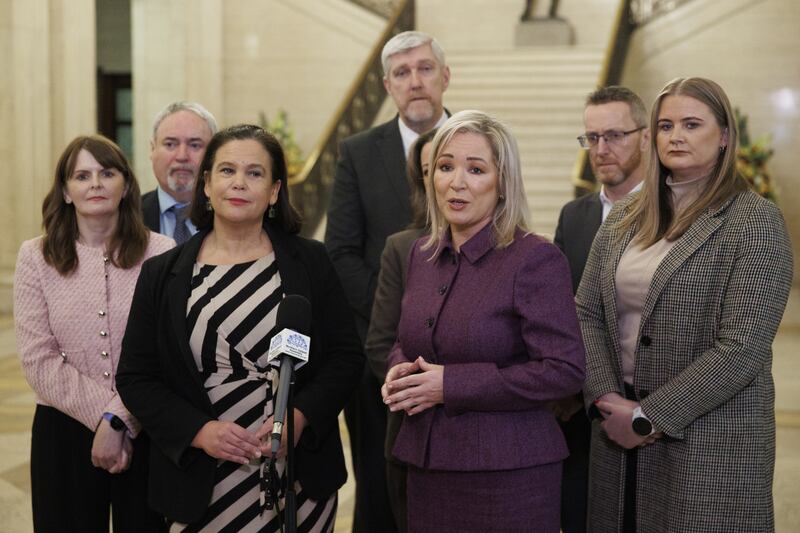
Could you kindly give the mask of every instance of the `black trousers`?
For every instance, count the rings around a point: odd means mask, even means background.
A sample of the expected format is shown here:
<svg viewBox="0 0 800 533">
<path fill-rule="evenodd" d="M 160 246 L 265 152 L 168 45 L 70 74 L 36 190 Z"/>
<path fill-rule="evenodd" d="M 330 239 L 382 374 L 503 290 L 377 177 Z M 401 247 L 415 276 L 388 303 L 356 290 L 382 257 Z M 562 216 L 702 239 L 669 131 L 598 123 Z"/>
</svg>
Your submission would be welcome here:
<svg viewBox="0 0 800 533">
<path fill-rule="evenodd" d="M 384 454 L 386 427 L 386 407 L 381 398 L 380 384 L 366 365 L 361 381 L 351 400 L 345 408 L 345 419 L 350 437 L 351 451 L 356 484 L 355 503 L 353 526 L 353 533 L 396 533 L 396 527 L 387 492 L 386 465 Z"/>
<path fill-rule="evenodd" d="M 636 485 L 637 463 L 637 447 L 626 451 L 626 463 L 624 484 L 623 528 L 621 533 L 636 533 Z M 625 383 L 625 395 L 627 399 L 637 401 L 633 387 Z"/>
<path fill-rule="evenodd" d="M 34 530 L 38 533 L 58 532 L 105 533 L 109 532 L 109 510 L 113 521 L 114 533 L 160 532 L 166 530 L 165 520 L 147 507 L 147 480 L 149 445 L 146 435 L 142 434 L 135 440 L 132 462 L 128 470 L 119 474 L 112 474 L 91 464 L 91 450 L 94 433 L 80 423 L 54 408 L 38 405 L 34 416 L 31 447 L 31 484 Z"/>
<path fill-rule="evenodd" d="M 561 496 L 561 528 L 563 533 L 585 533 L 587 521 L 587 511 L 591 423 L 584 409 L 580 409 L 567 422 L 559 422 L 569 450 L 569 457 L 563 461 Z"/>
</svg>

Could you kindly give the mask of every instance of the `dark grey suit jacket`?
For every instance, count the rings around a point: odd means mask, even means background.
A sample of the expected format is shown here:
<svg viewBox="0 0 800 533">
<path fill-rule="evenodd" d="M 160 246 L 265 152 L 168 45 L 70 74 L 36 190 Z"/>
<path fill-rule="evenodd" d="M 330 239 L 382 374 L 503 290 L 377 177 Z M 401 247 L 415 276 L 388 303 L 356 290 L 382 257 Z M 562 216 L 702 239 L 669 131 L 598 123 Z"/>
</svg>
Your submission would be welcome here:
<svg viewBox="0 0 800 533">
<path fill-rule="evenodd" d="M 397 329 L 400 319 L 401 303 L 405 287 L 409 253 L 413 243 L 425 233 L 425 229 L 410 229 L 391 235 L 387 240 L 381 259 L 381 266 L 369 328 L 365 344 L 365 353 L 369 366 L 379 383 L 383 383 L 386 377 L 388 356 L 397 338 Z M 385 457 L 389 460 L 396 461 L 391 452 L 403 418 L 403 411 L 387 413 L 387 431 L 385 443 Z"/>
<path fill-rule="evenodd" d="M 572 276 L 573 292 L 577 291 L 594 238 L 602 222 L 602 206 L 598 192 L 582 196 L 568 203 L 562 208 L 555 233 L 554 242 L 562 251 L 568 259 Z"/>
<path fill-rule="evenodd" d="M 325 241 L 326 246 L 355 314 L 357 328 L 363 341 L 366 336 L 380 264 L 380 258 L 387 237 L 405 228 L 411 221 L 410 190 L 405 177 L 406 159 L 396 116 L 390 121 L 345 139 L 340 145 L 338 162 L 328 214 Z"/>
<path fill-rule="evenodd" d="M 145 225 L 153 232 L 160 233 L 160 208 L 158 199 L 157 188 L 142 195 L 141 200 L 141 207 Z"/>
</svg>

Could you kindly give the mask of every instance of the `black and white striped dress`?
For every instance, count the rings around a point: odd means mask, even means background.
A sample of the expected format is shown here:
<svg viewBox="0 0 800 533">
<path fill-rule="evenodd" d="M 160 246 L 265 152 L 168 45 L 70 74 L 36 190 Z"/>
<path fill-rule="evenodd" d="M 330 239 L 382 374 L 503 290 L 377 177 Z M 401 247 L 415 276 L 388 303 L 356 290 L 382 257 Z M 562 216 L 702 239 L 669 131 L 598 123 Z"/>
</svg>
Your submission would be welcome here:
<svg viewBox="0 0 800 533">
<path fill-rule="evenodd" d="M 203 377 L 206 390 L 220 420 L 232 421 L 255 433 L 273 412 L 273 379 L 276 373 L 267 364 L 269 342 L 274 333 L 278 302 L 284 297 L 274 252 L 264 257 L 248 263 L 229 265 L 213 265 L 195 264 L 187 310 L 187 321 L 192 352 Z M 212 497 L 205 517 L 197 524 L 173 524 L 170 531 L 245 532 L 271 532 L 279 530 L 279 522 L 274 509 L 261 513 L 260 496 L 261 463 L 257 460 L 245 465 L 219 460 Z M 298 532 L 333 532 L 337 501 L 335 492 L 327 501 L 310 500 L 305 496 L 299 482 L 295 482 L 298 513 Z M 278 462 L 278 472 L 283 477 L 284 460 Z"/>
</svg>

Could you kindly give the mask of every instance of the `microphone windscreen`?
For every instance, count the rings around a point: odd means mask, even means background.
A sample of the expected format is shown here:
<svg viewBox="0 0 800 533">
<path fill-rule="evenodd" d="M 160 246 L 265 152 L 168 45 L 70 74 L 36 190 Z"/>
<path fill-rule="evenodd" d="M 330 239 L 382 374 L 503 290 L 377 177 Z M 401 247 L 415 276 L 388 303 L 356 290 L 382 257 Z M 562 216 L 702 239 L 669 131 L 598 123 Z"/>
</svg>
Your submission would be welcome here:
<svg viewBox="0 0 800 533">
<path fill-rule="evenodd" d="M 293 330 L 304 335 L 310 335 L 311 317 L 311 305 L 308 299 L 301 295 L 293 294 L 284 297 L 278 305 L 276 320 L 276 331 L 282 331 L 284 328 Z"/>
</svg>

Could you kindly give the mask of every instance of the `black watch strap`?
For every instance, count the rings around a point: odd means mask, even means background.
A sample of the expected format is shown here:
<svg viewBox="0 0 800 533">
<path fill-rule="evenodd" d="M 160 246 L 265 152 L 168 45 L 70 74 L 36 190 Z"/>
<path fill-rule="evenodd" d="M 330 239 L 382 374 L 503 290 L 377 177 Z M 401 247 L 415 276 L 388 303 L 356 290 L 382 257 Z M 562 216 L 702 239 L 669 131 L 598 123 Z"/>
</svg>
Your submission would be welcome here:
<svg viewBox="0 0 800 533">
<path fill-rule="evenodd" d="M 122 431 L 126 429 L 126 424 L 117 416 L 111 413 L 104 413 L 103 418 L 109 421 L 111 428 L 117 431 Z"/>
</svg>

